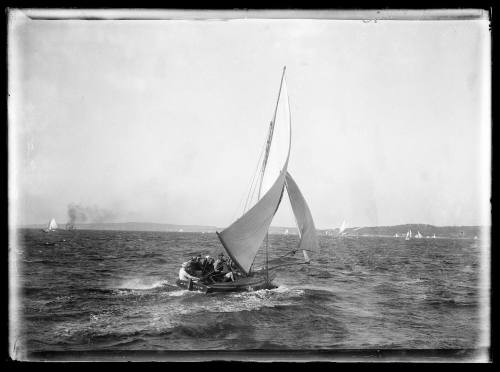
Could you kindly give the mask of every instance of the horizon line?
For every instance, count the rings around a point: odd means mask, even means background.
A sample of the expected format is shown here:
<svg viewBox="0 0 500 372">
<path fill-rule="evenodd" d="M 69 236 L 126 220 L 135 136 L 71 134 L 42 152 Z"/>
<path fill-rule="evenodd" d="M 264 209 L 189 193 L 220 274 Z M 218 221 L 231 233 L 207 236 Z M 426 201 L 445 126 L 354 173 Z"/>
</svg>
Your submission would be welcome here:
<svg viewBox="0 0 500 372">
<path fill-rule="evenodd" d="M 129 221 L 124 222 L 84 222 L 74 223 L 75 226 L 82 225 L 117 224 L 141 224 L 164 225 L 172 225 L 181 227 L 184 226 L 191 226 L 208 227 L 222 230 L 224 227 L 214 225 L 196 224 L 184 224 L 164 222 L 151 222 Z M 346 230 L 356 228 L 369 228 L 392 227 L 408 225 L 420 225 L 438 227 L 491 227 L 491 225 L 480 224 L 474 225 L 464 225 L 466 224 L 458 225 L 454 224 L 450 225 L 435 225 L 428 223 L 397 223 L 399 224 L 383 225 L 378 225 L 364 226 L 354 225 L 345 228 Z M 48 223 L 31 223 L 15 225 L 10 223 L 8 227 L 20 228 L 39 225 L 44 226 Z M 297 229 L 297 226 L 291 226 L 271 225 L 270 228 L 278 228 Z M 340 228 L 338 227 L 330 227 L 322 228 L 316 227 L 316 230 L 335 230 Z M 70 221 L 59 224 L 66 225 Z"/>
</svg>

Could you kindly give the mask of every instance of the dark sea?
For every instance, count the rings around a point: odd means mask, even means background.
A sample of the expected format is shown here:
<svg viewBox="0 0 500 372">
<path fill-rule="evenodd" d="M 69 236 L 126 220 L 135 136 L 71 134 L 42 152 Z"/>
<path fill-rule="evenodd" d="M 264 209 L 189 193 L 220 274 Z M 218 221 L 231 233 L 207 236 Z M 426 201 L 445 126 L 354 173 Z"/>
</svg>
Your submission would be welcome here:
<svg viewBox="0 0 500 372">
<path fill-rule="evenodd" d="M 320 236 L 321 255 L 311 257 L 312 263 L 286 266 L 277 269 L 276 289 L 226 294 L 204 294 L 180 289 L 175 284 L 181 263 L 197 253 L 215 255 L 223 248 L 214 233 L 103 231 L 81 230 L 46 233 L 36 229 L 20 229 L 18 241 L 19 331 L 16 347 L 27 354 L 46 351 L 147 350 L 233 350 L 257 349 L 268 350 L 387 349 L 465 349 L 478 347 L 482 325 L 480 310 L 489 301 L 480 294 L 480 259 L 481 241 L 458 239 L 421 239 L 406 241 L 402 238 Z M 292 258 L 278 259 L 299 244 L 297 235 L 269 235 L 271 264 L 303 262 L 300 251 Z M 263 265 L 264 255 L 259 252 L 255 265 Z"/>
</svg>

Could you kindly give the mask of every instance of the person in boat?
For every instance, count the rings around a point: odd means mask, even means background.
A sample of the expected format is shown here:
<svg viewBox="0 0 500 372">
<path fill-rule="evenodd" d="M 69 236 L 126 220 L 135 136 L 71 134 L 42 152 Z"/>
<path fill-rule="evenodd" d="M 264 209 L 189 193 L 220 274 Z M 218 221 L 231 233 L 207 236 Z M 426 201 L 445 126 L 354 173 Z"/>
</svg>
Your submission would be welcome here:
<svg viewBox="0 0 500 372">
<path fill-rule="evenodd" d="M 235 279 L 234 278 L 234 273 L 231 271 L 227 272 L 224 276 L 223 280 L 224 282 L 233 281 L 233 283 Z"/>
<path fill-rule="evenodd" d="M 197 276 L 201 276 L 202 275 L 203 267 L 201 261 L 202 258 L 201 255 L 196 255 L 198 256 L 194 256 L 190 259 L 189 264 L 190 273 L 193 275 Z"/>
<path fill-rule="evenodd" d="M 190 279 L 194 281 L 198 281 L 199 278 L 190 274 L 189 275 L 190 267 L 189 262 L 185 262 L 181 265 L 181 269 L 179 271 L 179 279 L 184 281 L 188 281 Z"/>
<path fill-rule="evenodd" d="M 215 261 L 213 265 L 213 272 L 212 278 L 216 281 L 223 281 L 228 271 L 227 266 L 226 259 L 223 253 L 220 253 Z"/>
<path fill-rule="evenodd" d="M 204 267 L 206 263 L 206 259 L 205 257 L 197 256 L 197 264 L 199 268 L 199 270 L 203 272 Z"/>
<path fill-rule="evenodd" d="M 235 276 L 236 268 L 233 268 L 234 264 L 230 258 L 228 258 L 224 257 L 224 259 L 219 267 L 219 271 L 221 275 L 222 278 L 221 278 L 223 282 L 233 281 L 235 280 Z"/>
<path fill-rule="evenodd" d="M 201 274 L 206 275 L 214 271 L 214 259 L 208 255 L 203 259 L 202 272 L 203 273 Z"/>
<path fill-rule="evenodd" d="M 215 271 L 215 259 L 208 255 L 205 258 L 201 273 L 201 281 L 206 284 L 211 284 L 217 281 L 217 279 L 220 279 L 220 269 L 219 271 Z"/>
<path fill-rule="evenodd" d="M 213 265 L 214 269 L 215 272 L 221 272 L 223 268 L 224 262 L 226 261 L 223 253 L 220 253 L 218 256 L 217 261 L 216 259 Z"/>
</svg>

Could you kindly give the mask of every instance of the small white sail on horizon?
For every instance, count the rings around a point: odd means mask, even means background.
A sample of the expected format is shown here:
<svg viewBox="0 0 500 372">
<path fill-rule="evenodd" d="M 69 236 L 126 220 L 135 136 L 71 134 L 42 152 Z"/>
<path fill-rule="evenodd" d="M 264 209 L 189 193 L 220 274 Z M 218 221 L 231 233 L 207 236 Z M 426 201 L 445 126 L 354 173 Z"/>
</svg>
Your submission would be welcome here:
<svg viewBox="0 0 500 372">
<path fill-rule="evenodd" d="M 406 240 L 410 240 L 412 236 L 411 229 L 407 232 L 405 239 Z"/>
<path fill-rule="evenodd" d="M 55 218 L 52 218 L 49 222 L 46 229 L 43 230 L 46 232 L 55 231 L 58 227 L 57 222 L 56 224 Z"/>
<path fill-rule="evenodd" d="M 54 218 L 52 218 L 49 224 L 49 227 L 48 227 L 50 230 L 54 230 L 58 228 L 58 226 Z"/>
<path fill-rule="evenodd" d="M 419 231 L 418 231 L 416 235 L 415 234 L 415 238 L 419 239 L 423 238 L 423 237 Z"/>
<path fill-rule="evenodd" d="M 435 232 L 432 237 L 434 240 L 436 237 Z"/>
<path fill-rule="evenodd" d="M 339 233 L 341 233 L 345 230 L 346 226 L 346 222 L 347 221 L 343 220 L 342 224 L 339 230 Z"/>
</svg>

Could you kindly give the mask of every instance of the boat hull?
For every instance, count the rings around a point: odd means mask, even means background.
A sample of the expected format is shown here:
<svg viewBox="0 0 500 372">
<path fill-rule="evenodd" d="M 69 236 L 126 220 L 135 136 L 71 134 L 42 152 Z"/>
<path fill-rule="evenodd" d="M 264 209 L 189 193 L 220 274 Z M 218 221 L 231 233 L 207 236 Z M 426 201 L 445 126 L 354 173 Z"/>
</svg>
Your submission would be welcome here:
<svg viewBox="0 0 500 372">
<path fill-rule="evenodd" d="M 210 284 L 206 285 L 202 283 L 193 281 L 187 281 L 178 279 L 176 283 L 180 288 L 187 289 L 191 291 L 199 291 L 205 293 L 228 292 L 233 292 L 254 291 L 262 289 L 272 289 L 278 287 L 272 283 L 275 275 L 270 274 L 268 279 L 265 274 L 255 274 L 251 276 L 238 279 L 234 281 L 217 283 Z"/>
</svg>

